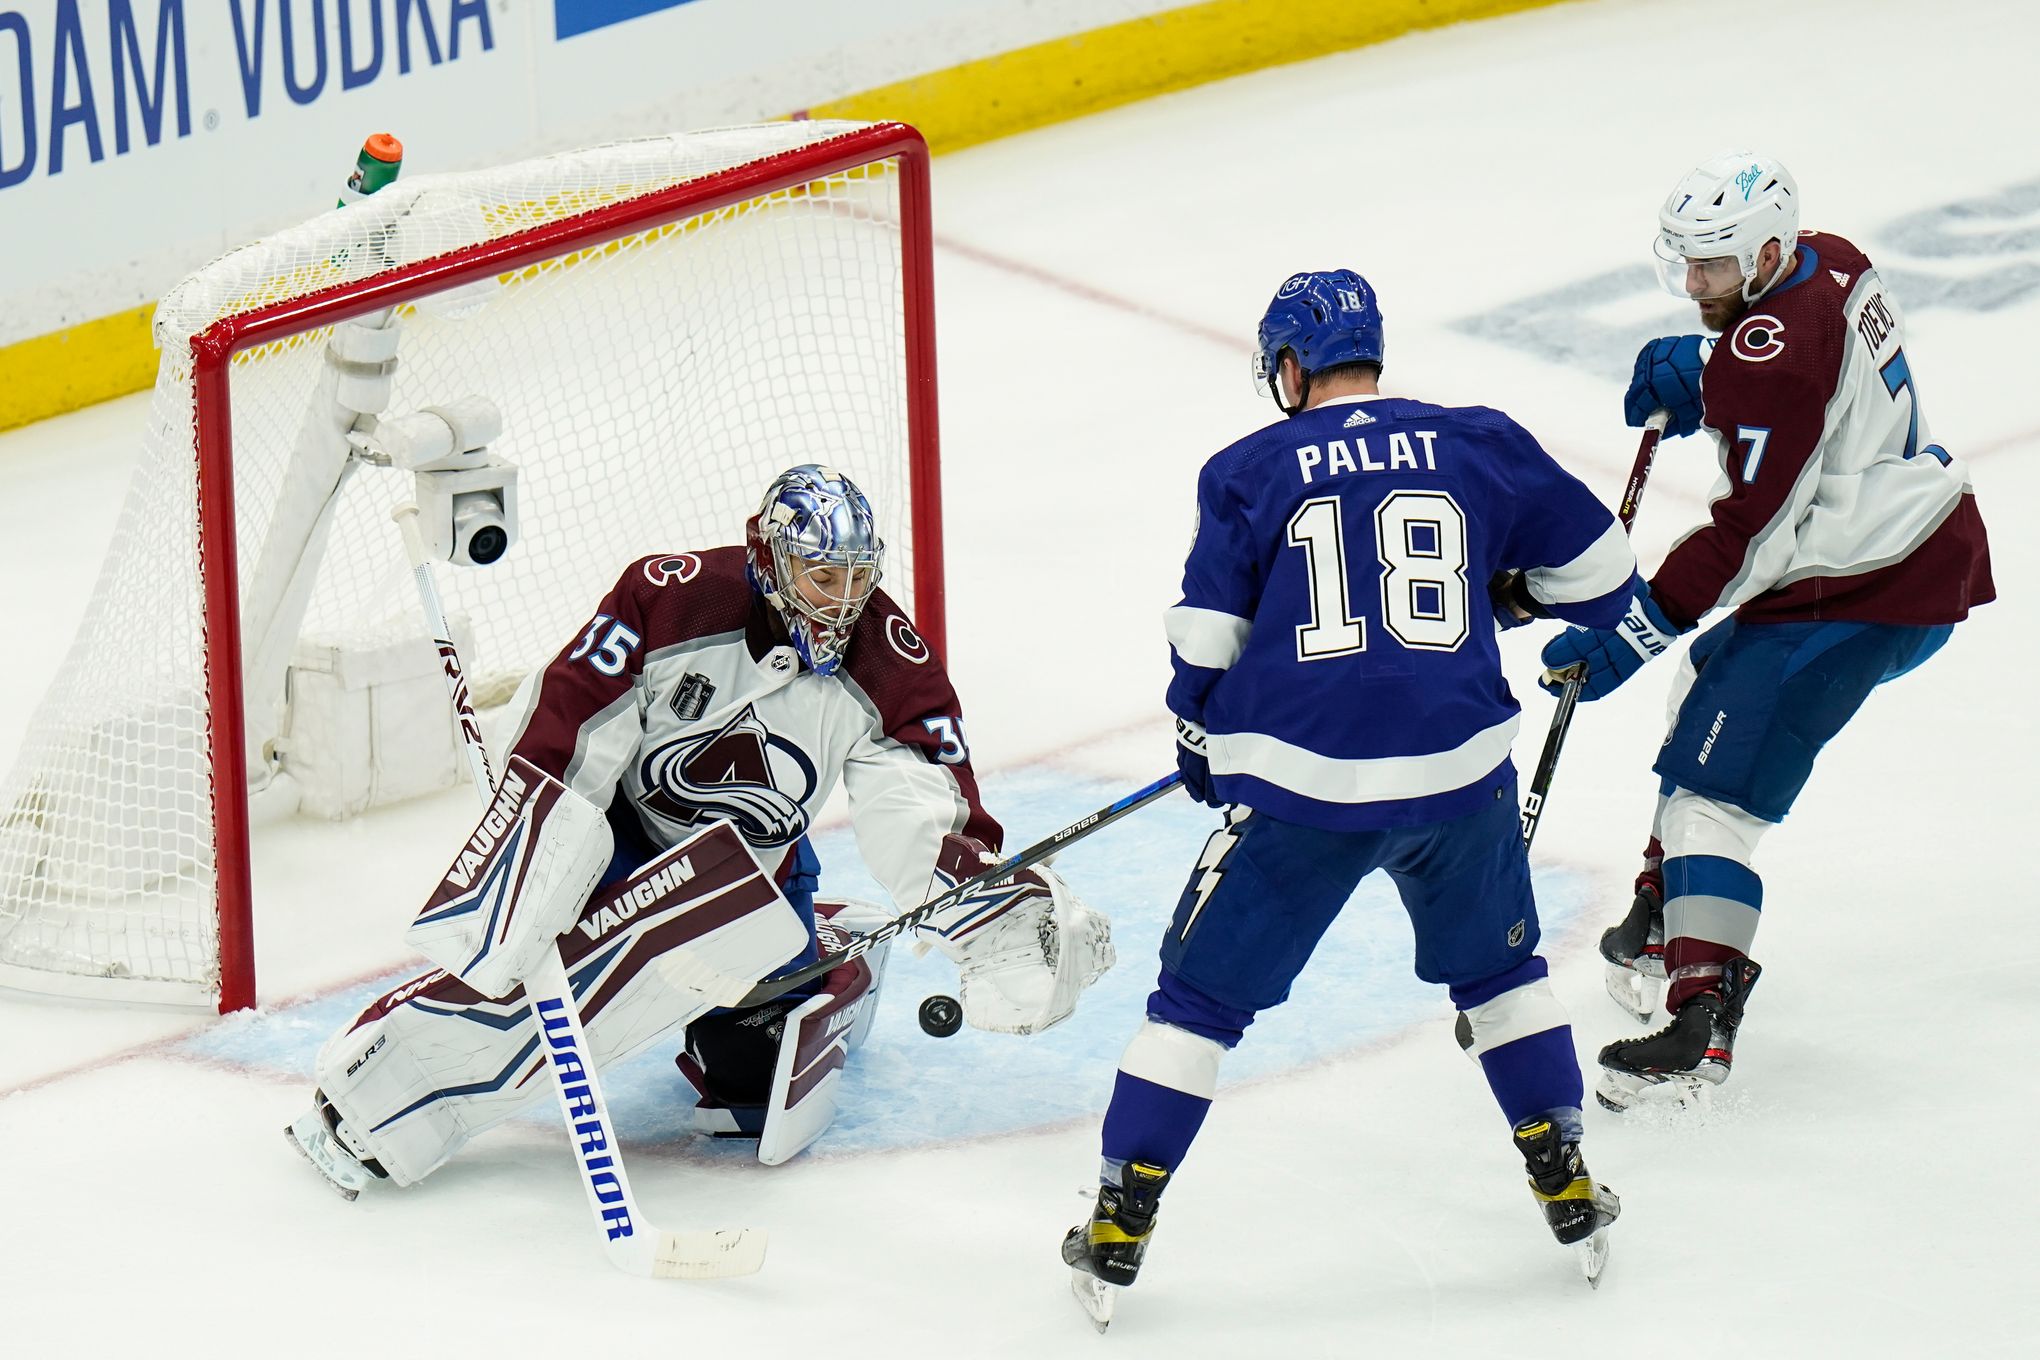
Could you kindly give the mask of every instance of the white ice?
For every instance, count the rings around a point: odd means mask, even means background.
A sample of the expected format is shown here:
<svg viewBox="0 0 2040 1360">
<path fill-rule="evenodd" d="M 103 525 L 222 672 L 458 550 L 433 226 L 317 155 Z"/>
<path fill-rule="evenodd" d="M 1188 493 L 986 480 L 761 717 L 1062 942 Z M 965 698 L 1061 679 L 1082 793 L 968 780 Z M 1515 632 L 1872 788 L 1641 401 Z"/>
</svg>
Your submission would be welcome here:
<svg viewBox="0 0 2040 1360">
<path fill-rule="evenodd" d="M 1533 300 L 1645 262 L 1656 202 L 1685 163 L 1734 144 L 1763 144 L 1797 170 L 1812 224 L 1850 234 L 1904 283 L 1914 364 L 1937 438 L 1972 458 L 2005 600 L 1980 611 L 1926 669 L 1881 693 L 1824 756 L 1798 810 L 1764 848 L 1764 964 L 1733 1079 L 1708 1111 L 1680 1117 L 1588 1113 L 1590 1164 L 1625 1197 L 1613 1264 L 1596 1294 L 1545 1236 L 1483 1082 L 1451 1043 L 1448 1002 L 1408 977 L 1406 924 L 1385 893 L 1362 892 L 1287 1005 L 1254 1027 L 1170 1200 L 1148 1271 L 1101 1343 L 1067 1296 L 1055 1246 L 1094 1174 L 1098 1113 L 1150 979 L 1157 931 L 1209 816 L 1178 802 L 1144 813 L 1067 856 L 1070 878 L 1119 919 L 1122 965 L 1066 1027 L 1039 1040 L 921 1037 L 911 1008 L 942 972 L 901 958 L 873 1044 L 853 1063 L 850 1110 L 815 1153 L 773 1170 L 674 1130 L 685 1089 L 659 1054 L 615 1074 L 615 1099 L 644 1209 L 668 1227 L 765 1225 L 775 1240 L 764 1274 L 729 1284 L 644 1283 L 603 1262 L 558 1130 L 543 1112 L 489 1134 L 425 1186 L 341 1203 L 286 1148 L 280 1129 L 302 1107 L 311 1052 L 378 979 L 408 966 L 397 932 L 469 804 L 449 797 L 335 827 L 288 826 L 265 837 L 258 876 L 263 1013 L 231 1019 L 0 997 L 0 1355 L 368 1356 L 518 1345 L 587 1353 L 1042 1357 L 1096 1344 L 1141 1356 L 1735 1353 L 1762 1356 L 2031 1354 L 2040 1321 L 2031 1057 L 2040 1029 L 2026 844 L 2036 741 L 2028 688 L 2039 428 L 2026 388 L 2040 301 L 2040 193 L 2029 187 L 2004 217 L 1930 211 L 2005 193 L 2040 177 L 2029 63 L 2040 21 L 2021 1 L 1651 4 L 1606 0 L 1448 30 L 1176 95 L 941 159 L 935 181 L 954 667 L 989 796 L 1018 844 L 1168 769 L 1160 610 L 1173 600 L 1198 462 L 1274 413 L 1247 386 L 1247 337 L 1273 285 L 1294 268 L 1358 266 L 1385 299 L 1392 391 L 1508 409 L 1613 501 L 1633 446 L 1617 401 L 1635 340 L 1692 328 L 1673 299 L 1612 285 L 1590 304 Z M 0 436 L 0 611 L 11 652 L 0 682 L 0 751 L 67 643 L 139 441 L 143 397 Z M 1666 665 L 1579 717 L 1537 851 L 1547 949 L 1583 1055 L 1634 1029 L 1603 996 L 1592 938 L 1623 904 L 1646 822 Z M 1701 511 L 1709 459 L 1688 440 L 1665 447 L 1636 534 L 1647 567 Z M 1533 638 L 1508 638 L 1528 765 L 1550 706 L 1531 687 Z M 1939 254 L 1919 212 L 1973 249 Z M 823 853 L 853 883 L 840 830 Z"/>
</svg>

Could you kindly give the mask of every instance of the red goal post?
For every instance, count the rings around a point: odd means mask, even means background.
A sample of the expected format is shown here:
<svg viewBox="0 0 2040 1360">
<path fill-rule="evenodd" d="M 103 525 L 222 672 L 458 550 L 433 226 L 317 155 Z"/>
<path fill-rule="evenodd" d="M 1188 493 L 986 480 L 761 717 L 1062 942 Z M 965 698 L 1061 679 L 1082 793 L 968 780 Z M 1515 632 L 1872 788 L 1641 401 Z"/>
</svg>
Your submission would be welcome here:
<svg viewBox="0 0 2040 1360">
<path fill-rule="evenodd" d="M 38 990 L 182 1001 L 214 996 L 222 1013 L 256 1004 L 250 788 L 275 774 L 271 658 L 284 643 L 243 637 L 261 595 L 305 595 L 285 617 L 380 618 L 386 602 L 368 586 L 330 586 L 333 575 L 374 576 L 376 553 L 357 570 L 343 559 L 373 534 L 332 509 L 295 544 L 317 581 L 270 569 L 281 499 L 304 494 L 296 455 L 268 472 L 304 390 L 338 363 L 330 329 L 361 318 L 399 317 L 396 411 L 459 398 L 459 385 L 500 383 L 508 447 L 524 478 L 526 536 L 499 567 L 443 570 L 468 581 L 529 568 L 506 597 L 474 599 L 485 663 L 513 675 L 543 663 L 601 591 L 566 579 L 595 557 L 600 581 L 640 553 L 732 542 L 770 475 L 792 462 L 834 462 L 868 485 L 891 543 L 886 586 L 911 602 L 918 628 L 940 650 L 945 636 L 927 146 L 910 126 L 814 123 L 722 130 L 575 153 L 474 176 L 427 177 L 301 227 L 284 262 L 226 289 L 259 300 L 191 329 L 182 365 L 159 310 L 165 356 L 151 432 L 178 464 L 176 385 L 188 395 L 195 543 L 152 573 L 195 572 L 198 678 L 79 716 L 58 690 L 105 664 L 105 629 L 123 615 L 122 584 L 147 570 L 146 523 L 161 495 L 141 483 L 172 475 L 145 460 L 85 624 L 0 796 L 0 980 Z M 614 518 L 643 504 L 684 507 L 694 522 L 610 531 Z M 149 903 L 210 897 L 210 922 L 152 922 Z M 665 469 L 671 445 L 677 481 L 657 495 L 640 484 Z M 451 222 L 476 238 L 431 253 Z M 334 266 L 359 276 L 299 291 Z M 551 612 L 566 611 L 524 639 L 525 616 Z M 144 765 L 160 747 L 173 775 Z M 404 388 L 414 371 L 441 385 Z M 370 250 L 395 257 L 364 269 Z"/>
</svg>

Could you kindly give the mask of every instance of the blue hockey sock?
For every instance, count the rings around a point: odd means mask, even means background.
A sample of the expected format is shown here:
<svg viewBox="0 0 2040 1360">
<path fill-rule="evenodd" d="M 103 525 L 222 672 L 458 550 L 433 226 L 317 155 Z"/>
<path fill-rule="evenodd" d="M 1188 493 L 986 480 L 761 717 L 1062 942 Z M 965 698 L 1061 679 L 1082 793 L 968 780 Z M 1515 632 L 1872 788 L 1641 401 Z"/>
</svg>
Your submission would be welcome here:
<svg viewBox="0 0 2040 1360">
<path fill-rule="evenodd" d="M 1116 1181 L 1117 1167 L 1137 1160 L 1173 1171 L 1180 1165 L 1203 1122 L 1215 1094 L 1217 1073 L 1225 1048 L 1217 1042 L 1151 1019 L 1142 1026 L 1123 1056 L 1104 1123 L 1101 1144 L 1106 1180 Z"/>
<path fill-rule="evenodd" d="M 1567 1015 L 1551 993 L 1546 962 L 1535 955 L 1509 972 L 1481 983 L 1451 989 L 1454 1001 L 1462 1010 L 1457 1034 L 1463 1048 L 1479 1062 L 1502 1113 L 1512 1126 L 1529 1117 L 1580 1108 L 1584 1087 Z"/>
</svg>

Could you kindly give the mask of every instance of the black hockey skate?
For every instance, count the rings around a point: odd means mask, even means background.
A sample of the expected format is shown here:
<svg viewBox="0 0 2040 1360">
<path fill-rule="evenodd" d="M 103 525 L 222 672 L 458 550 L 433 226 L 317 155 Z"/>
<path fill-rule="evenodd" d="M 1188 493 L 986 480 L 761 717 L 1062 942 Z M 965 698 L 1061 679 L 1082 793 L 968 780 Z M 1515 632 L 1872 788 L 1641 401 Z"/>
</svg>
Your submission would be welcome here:
<svg viewBox="0 0 2040 1360">
<path fill-rule="evenodd" d="M 1603 1072 L 1596 1094 L 1603 1107 L 1620 1112 L 1643 1099 L 1662 1100 L 1683 1106 L 1699 1103 L 1708 1087 L 1720 1085 L 1729 1076 L 1735 1040 L 1749 993 L 1762 972 L 1759 965 L 1745 957 L 1725 964 L 1718 985 L 1687 1000 L 1665 1027 L 1649 1035 L 1606 1045 L 1598 1056 Z"/>
<path fill-rule="evenodd" d="M 1593 1181 L 1585 1166 L 1577 1143 L 1563 1142 L 1560 1129 L 1547 1118 L 1534 1117 L 1514 1126 L 1515 1145 L 1524 1157 L 1533 1195 L 1541 1206 L 1548 1226 L 1559 1243 L 1573 1248 L 1586 1280 L 1596 1288 L 1607 1259 L 1609 1246 L 1607 1228 L 1620 1215 L 1620 1200 L 1609 1188 Z"/>
<path fill-rule="evenodd" d="M 1611 998 L 1639 1021 L 1647 1021 L 1656 1009 L 1662 994 L 1664 978 L 1664 918 L 1661 892 L 1649 882 L 1639 883 L 1630 911 L 1621 922 L 1603 932 L 1599 948 L 1606 962 L 1605 984 Z"/>
<path fill-rule="evenodd" d="M 1122 1186 L 1101 1185 L 1089 1220 L 1070 1229 L 1062 1244 L 1062 1258 L 1072 1269 L 1071 1288 L 1099 1332 L 1105 1331 L 1111 1322 L 1115 1290 L 1134 1283 L 1152 1234 L 1160 1195 L 1171 1174 L 1166 1169 L 1134 1161 L 1122 1168 Z"/>
</svg>

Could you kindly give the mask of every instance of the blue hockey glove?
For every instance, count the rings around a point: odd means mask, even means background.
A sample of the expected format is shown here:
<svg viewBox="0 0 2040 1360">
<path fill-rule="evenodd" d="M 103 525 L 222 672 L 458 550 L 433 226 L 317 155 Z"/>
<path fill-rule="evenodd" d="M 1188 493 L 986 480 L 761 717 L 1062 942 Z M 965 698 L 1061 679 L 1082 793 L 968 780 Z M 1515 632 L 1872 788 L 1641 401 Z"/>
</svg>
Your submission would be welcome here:
<svg viewBox="0 0 2040 1360">
<path fill-rule="evenodd" d="M 1177 736 L 1177 762 L 1185 790 L 1194 800 L 1212 807 L 1223 807 L 1223 802 L 1215 795 L 1206 749 L 1206 734 L 1203 726 L 1178 717 L 1176 722 Z"/>
<path fill-rule="evenodd" d="M 1675 436 L 1689 435 L 1697 429 L 1702 416 L 1701 372 L 1715 343 L 1712 339 L 1695 335 L 1653 339 L 1640 349 L 1624 401 L 1626 424 L 1641 429 L 1654 410 L 1662 408 L 1671 416 L 1665 433 Z"/>
<path fill-rule="evenodd" d="M 1588 668 L 1580 696 L 1583 701 L 1593 701 L 1613 691 L 1647 661 L 1666 650 L 1671 640 L 1687 630 L 1672 624 L 1652 598 L 1648 584 L 1637 577 L 1633 584 L 1634 596 L 1630 610 L 1616 627 L 1607 629 L 1570 628 L 1553 638 L 1542 650 L 1541 657 L 1548 669 L 1538 683 L 1549 693 L 1556 695 L 1563 689 L 1564 673 L 1582 663 Z"/>
</svg>

